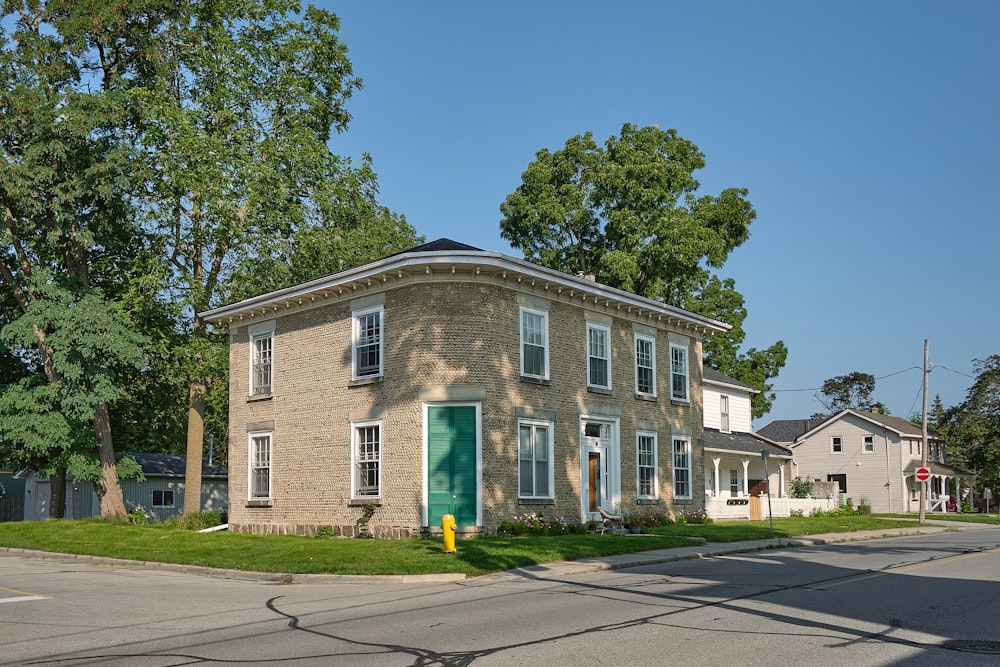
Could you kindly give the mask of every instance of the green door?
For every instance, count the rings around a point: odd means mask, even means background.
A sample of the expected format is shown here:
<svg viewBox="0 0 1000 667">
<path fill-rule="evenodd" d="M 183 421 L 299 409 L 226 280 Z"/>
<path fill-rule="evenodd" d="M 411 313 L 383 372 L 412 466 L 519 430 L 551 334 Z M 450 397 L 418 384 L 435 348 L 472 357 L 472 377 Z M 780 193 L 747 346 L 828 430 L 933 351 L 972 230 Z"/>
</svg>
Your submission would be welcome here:
<svg viewBox="0 0 1000 667">
<path fill-rule="evenodd" d="M 458 526 L 475 526 L 477 522 L 477 454 L 476 449 L 477 437 L 476 408 L 472 406 L 428 406 L 427 412 L 428 452 L 428 526 L 440 526 L 442 514 L 453 513 Z"/>
</svg>

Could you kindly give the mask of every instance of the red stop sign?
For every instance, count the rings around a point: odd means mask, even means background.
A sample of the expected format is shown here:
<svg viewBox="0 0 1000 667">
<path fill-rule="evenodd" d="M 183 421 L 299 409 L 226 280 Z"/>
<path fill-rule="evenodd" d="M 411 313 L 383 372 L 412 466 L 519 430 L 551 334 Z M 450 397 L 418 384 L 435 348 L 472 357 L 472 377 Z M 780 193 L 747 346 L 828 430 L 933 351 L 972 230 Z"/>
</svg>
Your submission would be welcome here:
<svg viewBox="0 0 1000 667">
<path fill-rule="evenodd" d="M 920 481 L 925 481 L 929 479 L 930 475 L 930 469 L 923 467 L 916 469 L 915 473 L 916 479 Z"/>
</svg>

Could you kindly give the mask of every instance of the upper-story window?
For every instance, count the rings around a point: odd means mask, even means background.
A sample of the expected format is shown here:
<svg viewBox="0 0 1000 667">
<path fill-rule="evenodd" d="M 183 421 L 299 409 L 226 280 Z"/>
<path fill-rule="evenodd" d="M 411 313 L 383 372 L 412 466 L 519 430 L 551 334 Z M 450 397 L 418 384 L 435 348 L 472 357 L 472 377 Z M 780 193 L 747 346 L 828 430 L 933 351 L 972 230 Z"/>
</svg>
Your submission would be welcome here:
<svg viewBox="0 0 1000 667">
<path fill-rule="evenodd" d="M 874 440 L 874 436 L 870 435 L 866 435 L 863 439 L 863 453 L 874 453 L 875 449 Z"/>
<path fill-rule="evenodd" d="M 352 337 L 353 358 L 352 378 L 357 379 L 383 376 L 383 307 L 379 307 L 370 309 L 353 312 L 353 330 Z"/>
<path fill-rule="evenodd" d="M 671 398 L 675 400 L 684 401 L 689 401 L 688 382 L 688 351 L 686 347 L 672 344 L 670 347 L 671 357 Z"/>
<path fill-rule="evenodd" d="M 273 373 L 274 321 L 251 325 L 249 329 L 250 355 L 249 363 L 250 367 L 249 392 L 250 396 L 272 394 Z"/>
<path fill-rule="evenodd" d="M 655 339 L 642 335 L 635 335 L 635 390 L 637 394 L 656 397 L 655 356 Z"/>
<path fill-rule="evenodd" d="M 729 396 L 723 394 L 719 396 L 720 404 L 720 430 L 727 433 L 730 432 L 730 419 L 729 400 Z"/>
<path fill-rule="evenodd" d="M 541 379 L 548 379 L 549 375 L 548 348 L 548 312 L 522 307 L 520 311 L 521 372 L 522 376 Z"/>
<path fill-rule="evenodd" d="M 843 453 L 843 444 L 842 437 L 836 436 L 831 438 L 831 453 Z"/>
<path fill-rule="evenodd" d="M 588 354 L 587 359 L 588 377 L 587 384 L 591 387 L 611 389 L 610 354 L 610 329 L 605 326 L 587 323 L 587 340 Z"/>
</svg>

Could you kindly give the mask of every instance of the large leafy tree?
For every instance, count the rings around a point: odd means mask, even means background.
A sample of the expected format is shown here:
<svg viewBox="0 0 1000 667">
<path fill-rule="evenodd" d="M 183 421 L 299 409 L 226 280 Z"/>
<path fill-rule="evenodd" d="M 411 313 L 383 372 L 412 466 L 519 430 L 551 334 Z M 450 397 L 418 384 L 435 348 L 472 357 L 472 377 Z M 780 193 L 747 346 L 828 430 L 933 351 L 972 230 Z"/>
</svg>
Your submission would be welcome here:
<svg viewBox="0 0 1000 667">
<path fill-rule="evenodd" d="M 185 374 L 188 380 L 187 467 L 184 513 L 198 510 L 206 414 L 213 379 L 222 377 L 226 356 L 226 339 L 212 332 L 200 314 L 222 300 L 288 284 L 314 271 L 327 271 L 368 252 L 380 254 L 409 245 L 416 236 L 404 220 L 376 204 L 376 178 L 366 157 L 357 165 L 334 154 L 328 145 L 333 134 L 345 130 L 350 119 L 345 103 L 359 86 L 344 44 L 338 39 L 339 21 L 331 12 L 291 0 L 207 0 L 185 3 L 159 34 L 158 76 L 140 91 L 142 120 L 137 142 L 147 153 L 147 163 L 152 172 L 142 208 L 145 225 L 160 240 L 171 274 L 166 284 L 173 297 L 185 304 Z M 359 239 L 382 239 L 360 250 L 354 244 Z"/>
<path fill-rule="evenodd" d="M 501 203 L 501 235 L 530 260 L 561 271 L 594 273 L 599 282 L 726 321 L 735 327 L 728 336 L 717 337 L 706 349 L 706 363 L 762 391 L 753 404 L 755 417 L 766 413 L 773 399 L 768 382 L 784 364 L 787 351 L 781 341 L 764 350 L 738 351 L 745 336 L 741 326 L 747 312 L 732 280 L 721 280 L 710 271 L 722 267 L 731 252 L 749 238 L 749 227 L 756 215 L 744 188 L 727 188 L 717 195 L 699 194 L 700 185 L 694 174 L 706 164 L 699 147 L 672 130 L 626 124 L 600 147 L 590 132 L 570 138 L 561 150 L 541 149 L 522 175 L 522 184 Z"/>
<path fill-rule="evenodd" d="M 834 414 L 848 408 L 866 410 L 870 407 L 872 394 L 875 388 L 876 379 L 872 374 L 855 371 L 848 374 L 828 379 L 824 382 L 820 390 L 820 399 L 829 414 Z"/>
<path fill-rule="evenodd" d="M 0 212 L 0 284 L 18 312 L 5 318 L 4 337 L 21 366 L 22 381 L 5 388 L 0 407 L 9 427 L 3 432 L 5 444 L 32 461 L 53 463 L 72 453 L 97 456 L 100 473 L 95 480 L 103 515 L 125 512 L 118 480 L 109 406 L 121 395 L 120 371 L 141 364 L 142 337 L 131 335 L 127 310 L 118 300 L 130 260 L 148 249 L 131 213 L 132 173 L 139 168 L 121 134 L 130 121 L 128 93 L 122 77 L 144 69 L 149 58 L 141 22 L 125 21 L 119 5 L 31 0 L 5 2 L 0 39 Z M 32 423 L 9 421 L 22 415 Z M 154 3 L 140 3 L 144 12 Z M 121 36 L 130 32 L 130 44 Z"/>
<path fill-rule="evenodd" d="M 994 490 L 1000 488 L 1000 355 L 991 355 L 987 359 L 974 361 L 977 375 L 963 403 L 949 411 L 947 426 L 948 437 L 957 454 L 956 463 L 978 471 L 978 483 L 980 487 L 988 487 Z"/>
</svg>

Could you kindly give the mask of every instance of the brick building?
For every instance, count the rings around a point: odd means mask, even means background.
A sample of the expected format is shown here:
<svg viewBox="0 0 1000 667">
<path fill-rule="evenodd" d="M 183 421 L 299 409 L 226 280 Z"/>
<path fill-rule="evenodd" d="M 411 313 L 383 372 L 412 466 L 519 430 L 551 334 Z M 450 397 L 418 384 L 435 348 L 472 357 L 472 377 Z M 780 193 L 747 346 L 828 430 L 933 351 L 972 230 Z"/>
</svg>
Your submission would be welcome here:
<svg viewBox="0 0 1000 667">
<path fill-rule="evenodd" d="M 612 511 L 650 505 L 670 509 L 704 509 L 702 374 L 702 338 L 728 325 L 692 313 L 514 258 L 442 239 L 350 270 L 206 312 L 207 320 L 230 329 L 229 524 L 234 531 L 307 534 L 330 524 L 351 535 L 364 505 L 377 506 L 370 524 L 377 535 L 408 536 L 439 527 L 442 514 L 453 513 L 461 531 L 493 530 L 504 520 L 530 512 L 585 522 L 601 507 Z"/>
</svg>

